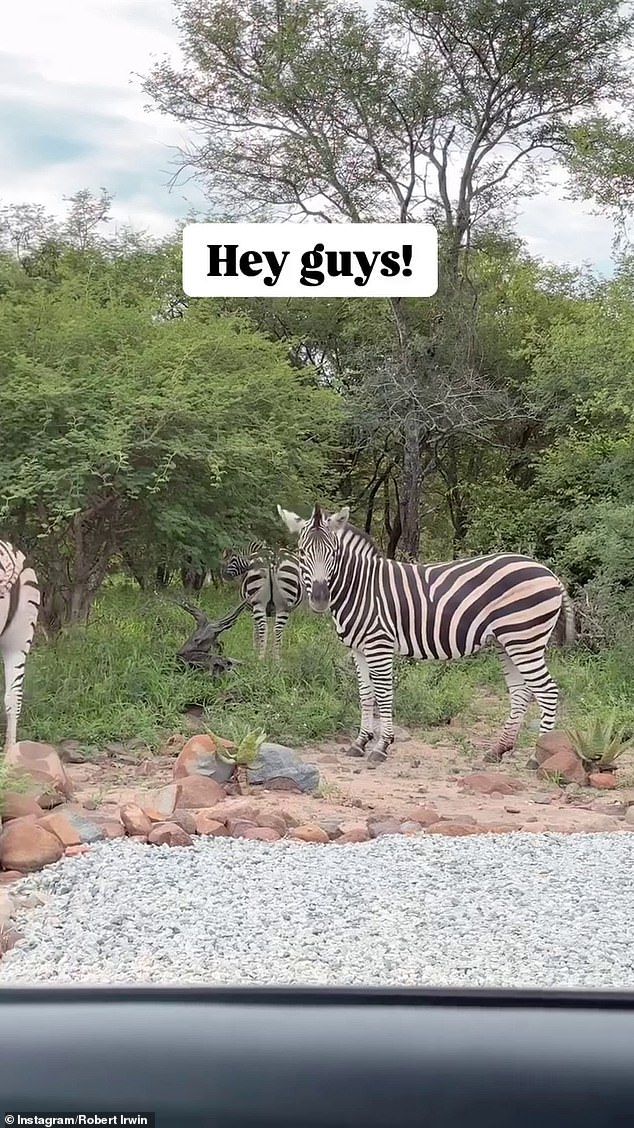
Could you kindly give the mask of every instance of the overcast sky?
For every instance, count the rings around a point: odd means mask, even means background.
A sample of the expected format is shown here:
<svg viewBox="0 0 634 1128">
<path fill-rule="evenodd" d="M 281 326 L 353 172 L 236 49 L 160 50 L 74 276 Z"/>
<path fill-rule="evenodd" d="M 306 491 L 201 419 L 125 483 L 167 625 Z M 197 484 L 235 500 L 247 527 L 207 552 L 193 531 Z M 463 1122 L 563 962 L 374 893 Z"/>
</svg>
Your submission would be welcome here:
<svg viewBox="0 0 634 1128">
<path fill-rule="evenodd" d="M 38 202 L 58 213 L 62 198 L 81 188 L 108 188 L 115 196 L 114 219 L 162 235 L 192 207 L 204 207 L 204 201 L 193 185 L 168 190 L 173 147 L 187 139 L 180 125 L 144 109 L 146 99 L 133 72 L 147 73 L 154 58 L 176 53 L 171 0 L 26 0 L 6 6 L 0 45 L 0 202 Z M 529 202 L 517 228 L 533 254 L 561 263 L 590 263 L 603 272 L 611 270 L 612 225 L 607 219 L 593 215 L 590 208 L 563 199 L 563 192 L 550 192 Z"/>
</svg>

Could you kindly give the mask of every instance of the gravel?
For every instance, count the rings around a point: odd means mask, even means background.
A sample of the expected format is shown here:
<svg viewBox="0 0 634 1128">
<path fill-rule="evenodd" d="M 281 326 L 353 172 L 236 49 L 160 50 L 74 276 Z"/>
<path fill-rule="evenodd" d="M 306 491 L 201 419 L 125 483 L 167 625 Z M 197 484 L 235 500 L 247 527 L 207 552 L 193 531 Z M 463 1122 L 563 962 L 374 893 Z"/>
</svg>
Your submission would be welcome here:
<svg viewBox="0 0 634 1128">
<path fill-rule="evenodd" d="M 148 847 L 126 839 L 96 844 L 84 855 L 65 859 L 10 888 L 21 906 L 14 923 L 24 939 L 0 960 L 0 984 L 73 983 L 428 985 L 547 987 L 634 987 L 634 950 L 629 942 L 634 914 L 634 835 L 610 834 L 518 834 L 463 837 L 382 838 L 366 845 L 322 846 L 284 842 L 276 845 L 219 838 L 196 838 L 193 848 Z"/>
</svg>

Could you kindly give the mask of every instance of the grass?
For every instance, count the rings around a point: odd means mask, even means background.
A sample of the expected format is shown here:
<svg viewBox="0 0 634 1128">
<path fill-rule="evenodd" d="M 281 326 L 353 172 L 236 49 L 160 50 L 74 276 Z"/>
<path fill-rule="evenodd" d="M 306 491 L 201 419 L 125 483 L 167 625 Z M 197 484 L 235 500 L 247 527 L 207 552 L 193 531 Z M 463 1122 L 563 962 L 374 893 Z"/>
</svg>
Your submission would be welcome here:
<svg viewBox="0 0 634 1128">
<path fill-rule="evenodd" d="M 350 655 L 337 640 L 331 623 L 303 611 L 292 616 L 284 638 L 282 661 L 259 663 L 253 654 L 251 617 L 246 613 L 223 638 L 225 652 L 245 664 L 218 682 L 201 672 L 184 669 L 174 656 L 194 626 L 192 618 L 165 598 L 142 594 L 133 584 L 112 583 L 103 590 L 87 627 L 73 630 L 53 644 L 39 642 L 28 661 L 25 703 L 20 728 L 21 737 L 54 742 L 72 738 L 92 747 L 113 741 L 142 740 L 151 750 L 159 747 L 170 733 L 183 731 L 183 712 L 194 703 L 205 708 L 211 730 L 238 741 L 249 731 L 265 729 L 269 739 L 298 745 L 330 737 L 339 732 L 355 733 L 358 722 L 357 685 Z M 493 732 L 506 710 L 506 695 L 499 662 L 494 654 L 454 663 L 413 663 L 399 660 L 396 671 L 395 721 L 419 731 L 444 725 L 455 716 L 463 717 L 466 725 L 481 715 L 483 693 L 489 699 L 485 714 Z M 627 655 L 611 652 L 594 657 L 573 650 L 570 655 L 552 653 L 551 670 L 562 689 L 565 721 L 574 723 L 596 711 L 614 707 L 621 723 L 634 726 L 634 706 Z M 207 588 L 200 605 L 213 618 L 234 604 L 238 594 L 232 588 L 219 593 Z"/>
</svg>

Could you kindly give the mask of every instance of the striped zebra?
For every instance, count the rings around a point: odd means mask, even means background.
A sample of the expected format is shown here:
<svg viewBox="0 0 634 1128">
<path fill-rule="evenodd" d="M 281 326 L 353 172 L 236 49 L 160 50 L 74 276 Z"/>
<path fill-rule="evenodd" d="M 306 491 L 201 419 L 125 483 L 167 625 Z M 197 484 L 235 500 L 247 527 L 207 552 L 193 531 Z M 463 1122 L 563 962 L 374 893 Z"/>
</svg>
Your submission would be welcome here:
<svg viewBox="0 0 634 1128">
<path fill-rule="evenodd" d="M 25 566 L 25 555 L 9 543 L 0 541 L 0 647 L 4 668 L 5 693 L 4 698 L 6 723 L 5 752 L 17 742 L 17 724 L 21 712 L 26 659 L 32 644 L 40 606 L 40 593 L 36 575 L 32 568 Z"/>
<path fill-rule="evenodd" d="M 243 553 L 228 549 L 223 553 L 223 574 L 226 579 L 237 579 L 242 577 L 241 596 L 251 611 L 254 623 L 254 645 L 260 659 L 265 658 L 268 636 L 268 619 L 274 617 L 274 654 L 277 659 L 280 655 L 282 635 L 291 613 L 301 604 L 304 595 L 299 562 L 289 553 L 276 554 L 260 541 L 253 541 Z"/>
<path fill-rule="evenodd" d="M 571 602 L 559 579 L 546 567 L 523 555 L 507 553 L 432 565 L 401 563 L 382 557 L 369 536 L 350 525 L 348 507 L 328 517 L 317 505 L 308 521 L 278 506 L 279 514 L 289 530 L 297 535 L 301 571 L 311 610 L 323 613 L 330 608 L 339 638 L 351 649 L 357 672 L 361 713 L 361 727 L 347 754 L 360 757 L 373 737 L 375 703 L 380 717 L 380 736 L 367 761 L 372 764 L 384 761 L 393 739 L 393 658 L 397 654 L 416 659 L 455 659 L 474 654 L 490 641 L 501 649 L 504 674 L 510 697 L 510 711 L 501 734 L 487 758 L 497 761 L 514 748 L 531 696 L 540 707 L 540 734 L 554 729 L 559 692 L 545 665 L 545 648 L 562 611 L 565 642 L 574 640 L 574 616 Z"/>
</svg>

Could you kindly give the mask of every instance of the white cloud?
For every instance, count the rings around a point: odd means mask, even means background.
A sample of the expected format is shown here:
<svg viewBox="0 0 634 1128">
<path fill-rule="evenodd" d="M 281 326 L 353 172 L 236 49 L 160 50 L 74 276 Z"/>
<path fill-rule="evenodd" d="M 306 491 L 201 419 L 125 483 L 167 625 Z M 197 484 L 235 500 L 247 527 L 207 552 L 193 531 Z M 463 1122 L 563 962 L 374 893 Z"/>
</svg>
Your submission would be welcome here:
<svg viewBox="0 0 634 1128">
<path fill-rule="evenodd" d="M 114 219 L 162 234 L 172 229 L 175 219 L 194 207 L 204 208 L 203 197 L 192 183 L 168 191 L 175 148 L 187 142 L 186 131 L 175 122 L 145 109 L 146 101 L 138 75 L 147 73 L 156 58 L 178 55 L 171 0 L 89 0 L 68 0 L 56 5 L 47 0 L 30 0 L 10 6 L 4 14 L 0 55 L 0 113 L 5 123 L 0 131 L 1 195 L 3 201 L 43 203 L 52 212 L 59 211 L 61 199 L 78 189 L 108 187 L 116 193 Z M 529 201 L 516 225 L 532 253 L 558 262 L 581 263 L 588 260 L 603 270 L 609 269 L 613 225 L 580 203 L 564 200 L 561 186 Z"/>
</svg>

